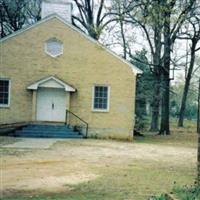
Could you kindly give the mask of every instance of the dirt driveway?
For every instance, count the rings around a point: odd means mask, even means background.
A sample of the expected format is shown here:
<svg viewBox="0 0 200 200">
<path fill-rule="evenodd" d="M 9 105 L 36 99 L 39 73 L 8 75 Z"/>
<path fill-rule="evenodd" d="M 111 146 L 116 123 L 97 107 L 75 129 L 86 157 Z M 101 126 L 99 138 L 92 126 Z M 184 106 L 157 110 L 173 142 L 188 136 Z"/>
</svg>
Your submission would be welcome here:
<svg viewBox="0 0 200 200">
<path fill-rule="evenodd" d="M 194 180 L 196 163 L 196 148 L 178 147 L 155 144 L 132 143 L 126 142 L 109 141 L 99 140 L 66 140 L 57 142 L 48 149 L 32 149 L 10 148 L 0 148 L 1 152 L 1 161 L 0 165 L 1 171 L 1 186 L 0 191 L 3 197 L 28 193 L 28 195 L 32 194 L 57 193 L 67 192 L 74 195 L 77 187 L 79 192 L 91 192 L 90 185 L 100 193 L 100 189 L 106 193 L 122 190 L 118 196 L 124 194 L 129 199 L 131 194 L 127 193 L 130 189 L 134 190 L 135 199 L 143 199 L 150 195 L 170 190 L 174 180 L 179 184 L 189 184 Z M 124 197 L 115 199 L 126 199 Z M 8 140 L 12 143 L 12 138 Z M 151 183 L 155 183 L 154 187 Z"/>
</svg>

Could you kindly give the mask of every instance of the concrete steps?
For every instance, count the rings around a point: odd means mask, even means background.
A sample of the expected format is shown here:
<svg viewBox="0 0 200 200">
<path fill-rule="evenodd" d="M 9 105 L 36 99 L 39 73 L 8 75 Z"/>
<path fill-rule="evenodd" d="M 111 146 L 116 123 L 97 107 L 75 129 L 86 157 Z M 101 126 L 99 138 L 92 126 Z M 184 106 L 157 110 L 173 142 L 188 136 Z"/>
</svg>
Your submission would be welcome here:
<svg viewBox="0 0 200 200">
<path fill-rule="evenodd" d="M 75 132 L 70 128 L 64 125 L 48 125 L 36 124 L 32 124 L 24 127 L 20 130 L 15 131 L 15 132 L 13 135 L 17 137 L 24 137 L 43 138 L 68 138 L 79 139 L 84 137 L 77 132 Z"/>
</svg>

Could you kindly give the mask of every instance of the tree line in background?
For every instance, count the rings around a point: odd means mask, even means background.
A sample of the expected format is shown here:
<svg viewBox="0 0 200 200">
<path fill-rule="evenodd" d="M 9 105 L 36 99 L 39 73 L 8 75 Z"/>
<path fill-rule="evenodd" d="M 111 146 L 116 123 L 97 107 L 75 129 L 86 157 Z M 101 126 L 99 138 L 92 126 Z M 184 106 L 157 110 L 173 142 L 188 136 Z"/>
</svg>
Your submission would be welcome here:
<svg viewBox="0 0 200 200">
<path fill-rule="evenodd" d="M 200 76 L 200 60 L 197 55 L 200 48 L 200 2 L 197 0 L 72 0 L 74 7 L 72 22 L 74 26 L 110 48 L 115 50 L 128 60 L 139 68 L 143 70 L 143 75 L 138 78 L 137 84 L 136 107 L 136 116 L 137 120 L 136 127 L 139 129 L 143 127 L 142 123 L 145 122 L 145 118 L 149 115 L 151 120 L 150 127 L 150 131 L 159 131 L 160 134 L 170 134 L 170 116 L 179 118 L 177 126 L 182 127 L 185 118 L 191 119 L 197 117 L 197 89 L 196 85 L 197 81 Z M 41 19 L 41 0 L 0 0 L 0 36 L 2 38 L 26 26 L 34 23 Z M 186 74 L 179 75 L 181 80 L 174 84 L 170 84 L 178 70 L 183 70 Z"/>
</svg>

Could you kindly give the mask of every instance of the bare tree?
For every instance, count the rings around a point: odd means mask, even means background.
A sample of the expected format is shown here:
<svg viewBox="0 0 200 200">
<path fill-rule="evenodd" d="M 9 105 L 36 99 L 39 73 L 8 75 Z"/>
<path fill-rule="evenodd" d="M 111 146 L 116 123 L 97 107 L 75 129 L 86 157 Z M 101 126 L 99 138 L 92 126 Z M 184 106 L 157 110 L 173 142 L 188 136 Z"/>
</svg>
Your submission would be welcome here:
<svg viewBox="0 0 200 200">
<path fill-rule="evenodd" d="M 26 25 L 34 23 L 40 19 L 40 0 L 0 0 L 0 34 L 1 38 L 23 28 Z"/>
<path fill-rule="evenodd" d="M 32 24 L 40 20 L 41 18 L 41 6 L 42 0 L 30 0 L 27 6 L 26 11 L 26 15 L 29 23 Z"/>
<path fill-rule="evenodd" d="M 183 92 L 182 100 L 180 109 L 178 125 L 179 127 L 183 127 L 184 117 L 184 115 L 186 107 L 186 103 L 189 89 L 192 76 L 193 73 L 195 69 L 194 70 L 195 60 L 195 56 L 197 51 L 200 50 L 200 47 L 197 47 L 198 44 L 200 40 L 200 19 L 199 15 L 195 14 L 192 18 L 188 19 L 188 21 L 191 27 L 188 31 L 183 33 L 183 36 L 178 37 L 181 39 L 191 40 L 190 53 L 189 52 L 190 56 L 189 68 L 187 69 L 186 76 L 185 84 Z"/>
<path fill-rule="evenodd" d="M 179 1 L 175 0 L 170 0 L 172 1 L 165 1 L 164 5 L 165 9 L 163 10 L 164 18 L 164 49 L 163 62 L 163 66 L 161 71 L 162 91 L 162 100 L 161 121 L 160 134 L 170 134 L 169 119 L 169 110 L 170 90 L 170 70 L 171 52 L 172 52 L 175 41 L 180 30 L 188 16 L 193 14 L 193 10 L 195 5 L 197 1 L 196 0 L 192 0 L 183 2 L 181 0 L 181 5 Z M 178 9 L 182 11 L 177 15 L 176 19 L 172 18 L 174 11 Z M 180 9 L 180 5 L 182 6 L 181 9 Z"/>
<path fill-rule="evenodd" d="M 125 22 L 124 17 L 125 19 L 125 13 L 126 11 L 124 10 L 125 6 L 123 1 L 117 0 L 116 0 L 113 2 L 112 9 L 116 11 L 117 14 L 118 12 L 118 18 L 117 22 L 119 23 L 120 33 L 121 38 L 122 42 L 123 54 L 123 58 L 126 59 L 127 59 L 127 55 L 128 49 L 127 51 L 128 45 L 126 40 L 125 25 L 126 25 Z"/>
<path fill-rule="evenodd" d="M 155 81 L 153 98 L 152 105 L 152 115 L 151 130 L 158 130 L 159 107 L 160 103 L 160 95 L 161 97 L 161 113 L 160 134 L 170 134 L 169 119 L 169 111 L 170 89 L 170 75 L 171 55 L 175 41 L 176 41 L 176 37 L 180 30 L 187 17 L 191 12 L 196 0 L 185 1 L 173 0 L 166 0 L 162 1 L 156 0 L 142 0 L 138 1 L 132 1 L 132 10 L 128 14 L 126 21 L 132 23 L 137 23 L 143 32 L 148 42 L 150 51 L 152 56 L 152 71 L 155 77 Z"/>
<path fill-rule="evenodd" d="M 0 4 L 1 12 L 1 37 L 3 37 L 9 34 L 22 28 L 26 20 L 26 18 L 24 14 L 24 10 L 27 4 L 28 3 L 24 0 L 24 1 L 15 0 L 17 1 L 5 0 L 1 0 Z"/>
<path fill-rule="evenodd" d="M 151 104 L 152 110 L 151 126 L 150 130 L 153 131 L 158 131 L 159 117 L 160 95 L 160 75 L 161 61 L 162 39 L 163 20 L 162 17 L 162 7 L 161 1 L 158 0 L 154 1 L 148 0 L 144 1 L 140 0 L 141 1 L 132 1 L 132 4 L 130 4 L 128 9 L 129 11 L 126 18 L 126 22 L 138 27 L 138 29 L 141 29 L 149 46 L 150 52 L 152 59 L 151 68 L 154 78 L 154 84 L 153 89 L 154 87 L 152 102 Z M 142 60 L 141 63 L 143 62 Z"/>
<path fill-rule="evenodd" d="M 73 15 L 72 18 L 73 23 L 76 27 L 90 35 L 93 38 L 97 40 L 99 39 L 100 35 L 105 27 L 110 23 L 114 21 L 116 21 L 116 16 L 118 16 L 118 13 L 112 11 L 111 8 L 107 7 L 106 6 L 105 0 L 99 0 L 101 1 L 97 2 L 94 0 L 73 0 L 78 10 L 78 15 Z"/>
</svg>

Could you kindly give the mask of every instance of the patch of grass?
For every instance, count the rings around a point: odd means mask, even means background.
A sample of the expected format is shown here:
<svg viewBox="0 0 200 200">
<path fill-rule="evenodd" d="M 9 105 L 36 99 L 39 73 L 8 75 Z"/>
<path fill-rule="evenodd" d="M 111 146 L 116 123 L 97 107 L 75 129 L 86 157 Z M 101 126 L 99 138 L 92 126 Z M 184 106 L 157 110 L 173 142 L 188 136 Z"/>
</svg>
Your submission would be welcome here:
<svg viewBox="0 0 200 200">
<path fill-rule="evenodd" d="M 165 196 L 162 194 L 161 196 L 153 197 L 152 196 L 151 200 L 166 200 Z"/>
<path fill-rule="evenodd" d="M 200 198 L 200 186 L 195 185 L 191 185 L 191 186 L 178 187 L 174 187 L 173 191 L 176 196 L 181 200 L 199 200 Z"/>
<path fill-rule="evenodd" d="M 144 137 L 135 137 L 135 141 L 139 143 L 158 144 L 164 145 L 179 146 L 188 147 L 192 147 L 196 148 L 197 146 L 197 139 L 196 122 L 194 121 L 187 121 L 186 119 L 185 123 L 185 127 L 183 128 L 178 128 L 177 126 L 177 122 L 173 121 L 171 123 L 171 134 L 166 136 L 167 135 L 158 135 L 158 133 L 152 133 L 147 131 L 143 133 L 146 136 Z"/>
<path fill-rule="evenodd" d="M 142 200 L 147 200 L 150 196 L 171 191 L 173 182 L 176 180 L 178 184 L 190 184 L 194 178 L 193 169 L 190 170 L 180 167 L 179 170 L 170 167 L 166 164 L 164 165 L 159 162 L 152 162 L 132 161 L 134 162 L 127 164 L 129 165 L 113 166 L 98 167 L 94 170 L 99 174 L 101 174 L 101 176 L 93 180 L 82 183 L 77 185 L 66 185 L 66 188 L 69 186 L 73 189 L 69 191 L 66 189 L 66 193 L 48 195 L 50 194 L 33 195 L 31 198 L 30 195 L 24 197 L 23 193 L 14 195 L 14 197 L 4 197 L 3 200 L 26 200 L 30 199 L 35 200 L 123 200 L 127 199 Z"/>
</svg>

